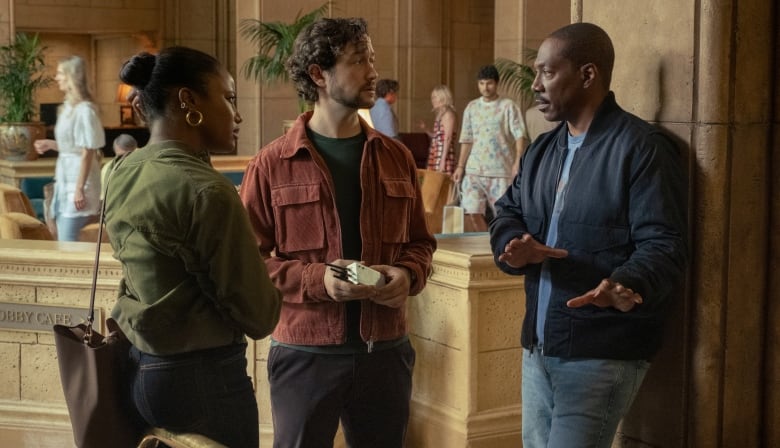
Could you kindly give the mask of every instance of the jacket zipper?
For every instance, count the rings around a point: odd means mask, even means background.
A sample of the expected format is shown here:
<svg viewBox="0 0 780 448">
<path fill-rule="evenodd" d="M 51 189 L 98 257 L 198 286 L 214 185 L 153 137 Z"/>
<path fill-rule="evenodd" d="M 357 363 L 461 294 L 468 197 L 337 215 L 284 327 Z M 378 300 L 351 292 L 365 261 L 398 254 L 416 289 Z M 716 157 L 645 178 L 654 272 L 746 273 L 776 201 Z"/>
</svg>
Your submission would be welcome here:
<svg viewBox="0 0 780 448">
<path fill-rule="evenodd" d="M 372 354 L 374 346 L 373 324 L 375 317 L 375 311 L 376 305 L 368 300 L 367 306 L 369 307 L 368 311 L 369 317 L 369 336 L 366 342 L 367 346 L 367 352 Z"/>
<path fill-rule="evenodd" d="M 338 215 L 335 195 L 335 189 L 330 172 L 324 168 L 325 164 L 321 157 L 318 153 L 315 157 L 316 152 L 307 147 L 310 153 L 310 156 L 324 178 L 332 196 L 332 202 L 333 210 L 336 211 L 336 215 Z M 345 343 L 347 339 L 347 308 L 346 304 L 343 304 L 343 310 L 344 334 L 341 343 Z M 337 219 L 336 225 L 338 230 L 338 237 L 341 241 L 341 229 Z M 343 258 L 343 253 L 338 256 Z"/>
<path fill-rule="evenodd" d="M 369 327 L 368 340 L 366 341 L 368 353 L 372 353 L 374 346 L 374 336 L 373 331 L 375 315 L 375 304 L 369 301 L 365 304 L 368 306 Z M 375 169 L 376 162 L 373 151 L 370 151 L 368 147 L 368 140 L 365 141 L 364 148 L 364 154 L 363 156 L 371 166 L 368 168 Z M 373 211 L 377 214 L 375 222 L 379 224 L 381 230 L 382 216 L 381 217 L 382 207 L 375 207 Z M 373 183 L 368 183 L 365 188 L 371 190 L 368 197 L 374 199 L 376 196 Z M 363 162 L 361 159 L 361 170 L 360 174 L 361 188 L 363 188 L 363 183 L 364 171 L 362 168 Z M 360 212 L 361 216 L 365 213 L 362 203 Z M 360 201 L 365 202 L 365 196 L 363 196 Z M 373 257 L 369 258 L 363 257 L 363 259 L 372 259 Z M 381 241 L 381 235 L 379 240 Z"/>
<path fill-rule="evenodd" d="M 555 201 L 557 198 L 557 191 L 561 178 L 563 166 L 566 156 L 564 155 L 559 162 L 558 172 L 556 177 L 556 181 L 554 185 L 554 199 L 552 207 L 550 214 L 550 221 L 552 218 L 552 214 L 554 214 L 555 205 Z M 549 326 L 545 325 L 544 332 L 545 340 L 548 340 L 548 330 Z M 535 315 L 539 313 L 539 305 L 538 290 L 537 292 L 536 311 Z M 543 345 L 540 349 L 542 356 L 544 355 L 544 348 Z M 534 338 L 536 338 L 536 327 L 534 327 Z M 533 347 L 537 344 L 532 344 L 531 354 L 533 352 Z M 549 314 L 549 305 L 547 309 L 547 314 Z M 547 319 L 547 315 L 543 317 L 545 317 L 545 324 Z M 552 297 L 552 286 L 551 288 L 551 299 Z M 549 231 L 549 221 L 547 230 Z M 538 321 L 536 318 L 534 322 Z M 545 239 L 547 236 L 545 233 Z M 568 148 L 565 150 L 568 151 Z M 557 242 L 557 235 L 556 240 Z"/>
</svg>

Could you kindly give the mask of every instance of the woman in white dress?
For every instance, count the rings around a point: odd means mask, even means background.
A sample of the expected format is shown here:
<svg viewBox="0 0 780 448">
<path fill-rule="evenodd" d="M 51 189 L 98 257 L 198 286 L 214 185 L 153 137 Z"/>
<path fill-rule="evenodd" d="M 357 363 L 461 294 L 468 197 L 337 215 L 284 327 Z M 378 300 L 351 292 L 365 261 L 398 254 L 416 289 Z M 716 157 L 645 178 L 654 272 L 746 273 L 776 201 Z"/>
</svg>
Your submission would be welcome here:
<svg viewBox="0 0 780 448">
<path fill-rule="evenodd" d="M 38 153 L 54 150 L 59 152 L 55 173 L 55 184 L 51 207 L 51 215 L 57 225 L 58 241 L 77 241 L 80 229 L 95 219 L 99 212 L 100 200 L 100 150 L 105 144 L 105 136 L 103 127 L 87 86 L 86 68 L 83 59 L 77 56 L 72 56 L 59 63 L 55 78 L 61 91 L 65 93 L 64 103 L 60 106 L 55 127 L 55 140 L 45 139 L 35 141 L 35 147 Z"/>
</svg>

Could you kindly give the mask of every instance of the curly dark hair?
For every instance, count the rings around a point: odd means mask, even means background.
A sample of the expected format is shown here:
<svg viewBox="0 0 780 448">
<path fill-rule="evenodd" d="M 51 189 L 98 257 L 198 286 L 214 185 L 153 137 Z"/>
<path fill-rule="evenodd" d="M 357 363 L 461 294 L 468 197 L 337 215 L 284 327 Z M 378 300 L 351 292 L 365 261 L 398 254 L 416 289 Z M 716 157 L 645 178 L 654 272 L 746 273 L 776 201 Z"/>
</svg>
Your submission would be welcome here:
<svg viewBox="0 0 780 448">
<path fill-rule="evenodd" d="M 302 30 L 296 38 L 293 51 L 286 64 L 288 73 L 295 86 L 299 96 L 308 102 L 316 102 L 318 98 L 317 86 L 309 75 L 308 70 L 312 64 L 318 65 L 324 72 L 334 67 L 339 56 L 343 53 L 346 46 L 351 43 L 356 44 L 368 38 L 367 25 L 363 18 L 321 18 Z"/>
<path fill-rule="evenodd" d="M 499 73 L 497 69 L 494 65 L 487 65 L 481 67 L 478 72 L 477 76 L 477 80 L 487 80 L 491 79 L 497 82 L 499 81 Z"/>
</svg>

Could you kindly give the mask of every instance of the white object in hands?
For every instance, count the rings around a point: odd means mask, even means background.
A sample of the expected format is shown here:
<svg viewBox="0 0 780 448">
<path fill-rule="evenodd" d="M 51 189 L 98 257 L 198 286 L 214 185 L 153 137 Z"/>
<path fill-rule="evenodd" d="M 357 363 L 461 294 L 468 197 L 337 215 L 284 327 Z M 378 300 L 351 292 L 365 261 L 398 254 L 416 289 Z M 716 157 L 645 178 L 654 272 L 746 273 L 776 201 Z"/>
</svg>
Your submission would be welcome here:
<svg viewBox="0 0 780 448">
<path fill-rule="evenodd" d="M 349 281 L 355 284 L 360 284 L 374 286 L 385 286 L 385 279 L 381 273 L 369 267 L 357 262 L 354 262 L 346 267 Z"/>
</svg>

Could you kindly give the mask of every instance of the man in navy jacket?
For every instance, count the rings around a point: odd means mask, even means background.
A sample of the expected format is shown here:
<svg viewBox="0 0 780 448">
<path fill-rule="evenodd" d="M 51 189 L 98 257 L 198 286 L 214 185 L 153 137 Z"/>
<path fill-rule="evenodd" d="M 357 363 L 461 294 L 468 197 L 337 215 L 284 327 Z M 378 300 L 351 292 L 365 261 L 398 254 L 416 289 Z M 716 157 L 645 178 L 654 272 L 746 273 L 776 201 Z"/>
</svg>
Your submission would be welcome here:
<svg viewBox="0 0 780 448">
<path fill-rule="evenodd" d="M 527 310 L 522 330 L 523 360 L 523 447 L 610 447 L 621 418 L 627 411 L 660 344 L 666 310 L 686 271 L 686 184 L 675 145 L 655 127 L 619 108 L 609 87 L 615 54 L 609 36 L 595 24 L 575 23 L 555 31 L 541 44 L 535 64 L 536 77 L 533 84 L 538 108 L 548 121 L 562 121 L 556 129 L 539 137 L 524 153 L 518 174 L 504 196 L 496 203 L 497 215 L 490 225 L 491 244 L 498 267 L 509 274 L 525 275 Z"/>
</svg>

